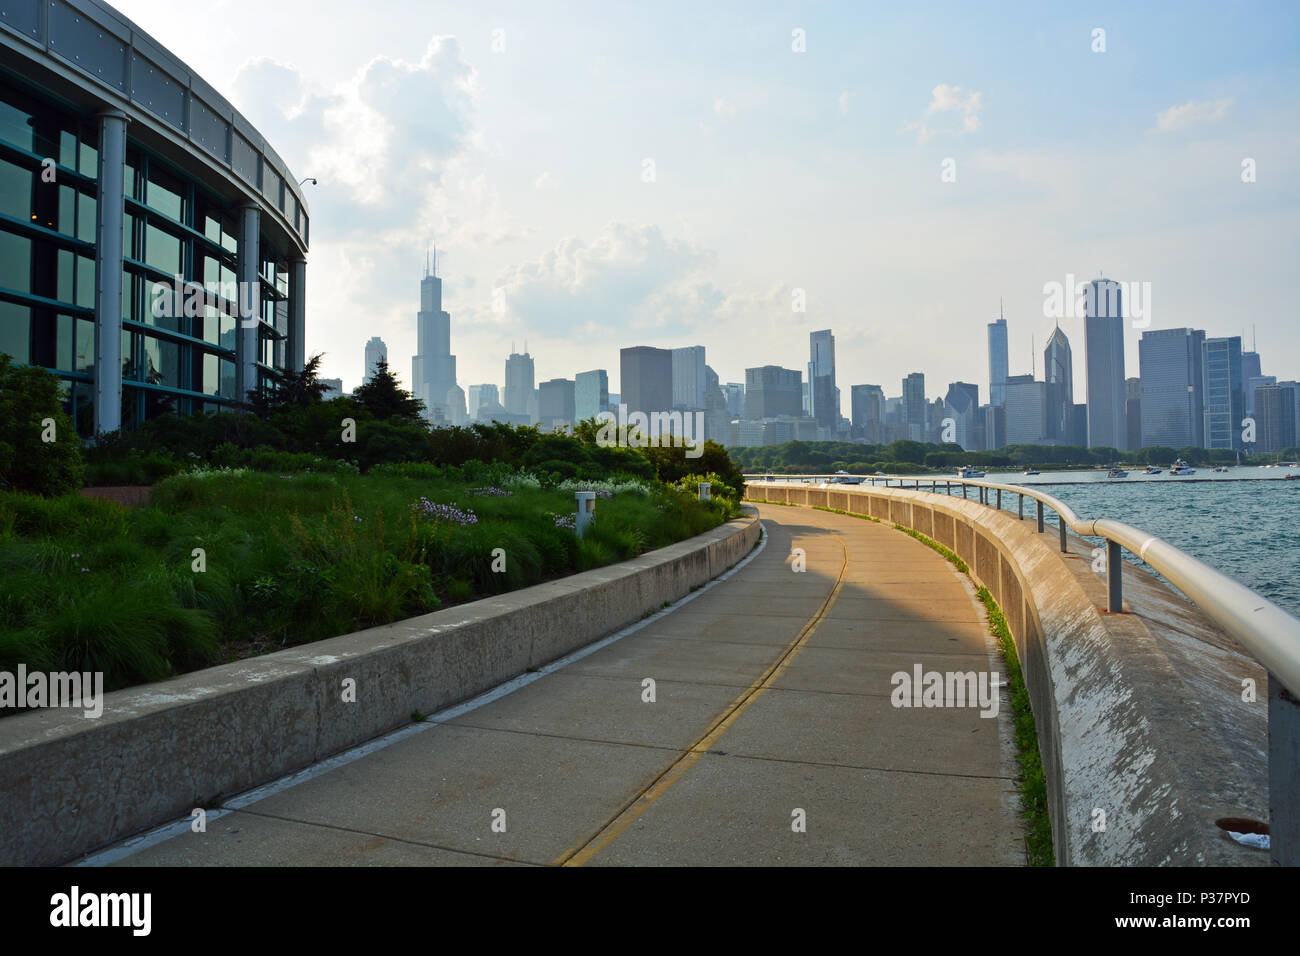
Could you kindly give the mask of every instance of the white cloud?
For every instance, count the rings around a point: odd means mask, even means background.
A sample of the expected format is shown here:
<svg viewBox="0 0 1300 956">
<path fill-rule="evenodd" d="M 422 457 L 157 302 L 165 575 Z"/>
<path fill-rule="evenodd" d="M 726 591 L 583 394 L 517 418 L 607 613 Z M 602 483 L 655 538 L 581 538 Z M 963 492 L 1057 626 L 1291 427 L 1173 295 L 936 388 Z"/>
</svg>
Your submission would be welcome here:
<svg viewBox="0 0 1300 956">
<path fill-rule="evenodd" d="M 665 237 L 658 226 L 611 222 L 591 241 L 569 236 L 538 258 L 507 269 L 494 284 L 503 289 L 510 323 L 520 323 L 528 331 L 561 336 L 579 329 L 603 328 L 609 333 L 630 327 L 666 329 L 691 324 L 721 305 L 722 297 L 702 275 L 714 263 L 715 254 L 687 240 Z"/>
<path fill-rule="evenodd" d="M 983 107 L 982 94 L 977 91 L 964 92 L 961 87 L 948 84 L 939 84 L 931 90 L 931 100 L 924 115 L 928 117 L 938 114 L 962 113 L 960 128 L 933 128 L 924 121 L 916 121 L 907 125 L 904 129 L 917 132 L 918 144 L 924 144 L 939 134 L 958 135 L 976 132 L 982 127 L 979 112 Z"/>
<path fill-rule="evenodd" d="M 1197 124 L 1218 122 L 1224 119 L 1229 109 L 1235 103 L 1231 97 L 1211 100 L 1193 101 L 1171 107 L 1157 114 L 1155 132 L 1170 132 Z"/>
<path fill-rule="evenodd" d="M 734 104 L 723 97 L 718 97 L 713 104 L 714 113 L 718 116 L 724 118 L 730 117 L 736 115 L 736 108 Z"/>
<path fill-rule="evenodd" d="M 838 100 L 839 110 L 842 115 L 847 115 L 849 110 L 849 102 L 850 96 L 849 91 L 845 90 L 840 93 Z"/>
</svg>

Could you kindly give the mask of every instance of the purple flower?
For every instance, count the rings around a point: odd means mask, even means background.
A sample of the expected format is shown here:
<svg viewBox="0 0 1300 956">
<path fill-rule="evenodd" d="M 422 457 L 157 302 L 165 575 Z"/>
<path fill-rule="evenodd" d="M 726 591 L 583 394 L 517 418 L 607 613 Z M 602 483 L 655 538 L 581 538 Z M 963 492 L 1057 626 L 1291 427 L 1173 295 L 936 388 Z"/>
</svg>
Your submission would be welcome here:
<svg viewBox="0 0 1300 956">
<path fill-rule="evenodd" d="M 478 523 L 478 517 L 471 509 L 460 509 L 455 503 L 445 504 L 433 502 L 422 496 L 411 508 L 428 519 L 434 521 L 446 520 L 455 523 L 463 527 Z"/>
</svg>

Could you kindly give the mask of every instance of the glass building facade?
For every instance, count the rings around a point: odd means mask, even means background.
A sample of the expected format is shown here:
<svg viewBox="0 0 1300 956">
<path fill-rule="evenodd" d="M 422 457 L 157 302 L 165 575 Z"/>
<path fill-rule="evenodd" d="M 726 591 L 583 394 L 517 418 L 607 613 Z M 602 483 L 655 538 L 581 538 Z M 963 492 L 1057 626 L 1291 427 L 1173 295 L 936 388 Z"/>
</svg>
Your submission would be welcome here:
<svg viewBox="0 0 1300 956">
<path fill-rule="evenodd" d="M 195 413 L 229 408 L 249 390 L 269 387 L 275 370 L 302 367 L 303 295 L 308 224 L 306 210 L 287 170 L 229 105 L 106 4 L 53 1 L 41 17 L 36 0 L 12 4 L 17 14 L 0 22 L 0 351 L 19 363 L 47 368 L 59 377 L 67 409 L 82 437 L 133 426 L 162 412 Z"/>
</svg>

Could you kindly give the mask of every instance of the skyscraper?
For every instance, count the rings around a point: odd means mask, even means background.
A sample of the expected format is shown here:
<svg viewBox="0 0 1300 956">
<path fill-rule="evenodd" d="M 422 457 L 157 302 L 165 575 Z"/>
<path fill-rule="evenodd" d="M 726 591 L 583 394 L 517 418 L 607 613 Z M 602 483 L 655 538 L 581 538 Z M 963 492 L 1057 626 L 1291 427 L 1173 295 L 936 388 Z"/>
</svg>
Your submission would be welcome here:
<svg viewBox="0 0 1300 956">
<path fill-rule="evenodd" d="M 1141 387 L 1141 447 L 1160 446 L 1178 449 L 1189 446 L 1204 447 L 1203 410 L 1204 399 L 1202 352 L 1205 340 L 1205 332 L 1186 328 L 1144 331 L 1139 343 L 1139 359 Z"/>
<path fill-rule="evenodd" d="M 1003 405 L 1005 398 L 1005 386 L 1009 370 L 1007 327 L 1006 320 L 1002 316 L 1000 307 L 1000 319 L 988 324 L 988 351 L 990 394 L 990 405 Z"/>
<path fill-rule="evenodd" d="M 798 417 L 802 416 L 802 372 L 770 365 L 746 370 L 744 418 L 753 420 L 783 416 Z"/>
<path fill-rule="evenodd" d="M 745 383 L 727 383 L 722 387 L 726 401 L 727 414 L 733 419 L 745 417 Z"/>
<path fill-rule="evenodd" d="M 629 413 L 639 412 L 649 416 L 656 412 L 661 413 L 673 409 L 673 355 L 672 350 L 642 346 L 620 349 L 620 388 L 623 404 L 627 405 Z M 649 435 L 651 439 L 658 435 Z"/>
<path fill-rule="evenodd" d="M 1047 401 L 1047 427 L 1046 438 L 1070 444 L 1073 418 L 1073 367 L 1072 352 L 1068 339 L 1058 324 L 1050 337 L 1044 352 L 1044 371 Z"/>
<path fill-rule="evenodd" d="M 534 387 L 534 361 L 526 349 L 524 353 L 516 353 L 512 352 L 506 360 L 505 371 L 505 408 L 507 412 L 516 415 L 531 416 L 532 412 L 530 407 L 533 401 Z"/>
<path fill-rule="evenodd" d="M 500 404 L 498 386 L 494 384 L 479 384 L 470 386 L 468 392 L 467 417 L 472 420 L 477 418 L 479 407 L 487 405 L 495 405 Z"/>
<path fill-rule="evenodd" d="M 904 378 L 902 384 L 902 421 L 909 426 L 911 440 L 925 441 L 929 415 L 929 411 L 925 396 L 925 388 L 924 373 L 914 372 Z"/>
<path fill-rule="evenodd" d="M 951 440 L 966 450 L 975 448 L 975 427 L 979 406 L 977 384 L 953 381 L 949 386 L 944 402 L 944 416 L 953 419 L 954 431 Z M 936 440 L 944 441 L 942 431 Z"/>
<path fill-rule="evenodd" d="M 880 385 L 864 384 L 851 386 L 851 424 L 853 437 L 865 439 L 869 443 L 877 444 L 883 442 L 886 397 Z"/>
<path fill-rule="evenodd" d="M 1204 419 L 1204 447 L 1212 449 L 1240 449 L 1245 390 L 1243 378 L 1241 336 L 1206 338 L 1203 345 Z"/>
<path fill-rule="evenodd" d="M 387 361 L 387 348 L 381 337 L 375 336 L 368 340 L 365 345 L 365 370 L 362 380 L 363 384 L 369 382 L 375 373 L 379 363 Z"/>
<path fill-rule="evenodd" d="M 821 425 L 834 430 L 838 429 L 840 414 L 837 399 L 834 338 L 830 329 L 810 333 L 809 392 L 809 413 Z"/>
<path fill-rule="evenodd" d="M 450 316 L 442 307 L 442 280 L 436 275 L 436 251 L 432 264 L 426 258 L 426 270 L 420 284 L 420 309 L 417 314 L 417 353 L 412 359 L 412 394 L 425 403 L 426 413 L 430 420 L 444 420 L 452 423 L 457 417 L 450 394 L 456 387 L 456 358 L 450 352 Z"/>
<path fill-rule="evenodd" d="M 1127 440 L 1125 416 L 1125 381 L 1123 304 L 1120 284 L 1112 280 L 1098 279 L 1089 283 L 1085 322 L 1085 354 L 1087 386 L 1088 424 L 1087 442 L 1090 447 L 1111 447 L 1122 450 Z"/>
<path fill-rule="evenodd" d="M 576 421 L 584 421 L 608 410 L 610 403 L 607 372 L 603 369 L 579 373 L 575 379 L 575 411 Z"/>
<path fill-rule="evenodd" d="M 1130 451 L 1144 447 L 1142 439 L 1141 406 L 1141 377 L 1130 377 L 1125 380 L 1126 408 L 1126 424 L 1127 446 Z M 1086 436 L 1086 406 L 1084 406 L 1083 432 Z M 1082 442 L 1071 441 L 1070 444 L 1081 444 Z"/>
<path fill-rule="evenodd" d="M 540 383 L 538 387 L 538 417 L 544 431 L 550 431 L 556 427 L 574 423 L 575 407 L 575 381 L 561 378 L 557 378 Z"/>
<path fill-rule="evenodd" d="M 672 373 L 673 407 L 685 410 L 696 410 L 705 408 L 706 369 L 705 349 L 702 345 L 672 349 Z"/>
<path fill-rule="evenodd" d="M 1296 445 L 1300 438 L 1298 434 L 1297 407 L 1300 407 L 1300 390 L 1294 382 L 1260 385 L 1256 392 L 1257 448 L 1258 452 L 1276 454 Z"/>
<path fill-rule="evenodd" d="M 1047 383 L 1034 380 L 1032 375 L 1009 376 L 1006 383 L 1005 411 L 1006 445 L 1046 443 L 1048 426 Z"/>
</svg>

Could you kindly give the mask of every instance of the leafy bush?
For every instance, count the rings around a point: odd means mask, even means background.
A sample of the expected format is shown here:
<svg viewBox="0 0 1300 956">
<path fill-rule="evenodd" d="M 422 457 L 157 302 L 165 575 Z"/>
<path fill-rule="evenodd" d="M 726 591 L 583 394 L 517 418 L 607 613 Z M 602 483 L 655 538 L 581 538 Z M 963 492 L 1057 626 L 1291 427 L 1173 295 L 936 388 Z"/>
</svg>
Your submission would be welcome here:
<svg viewBox="0 0 1300 956">
<path fill-rule="evenodd" d="M 79 439 L 71 420 L 62 409 L 58 379 L 46 370 L 36 367 L 13 365 L 10 355 L 0 353 L 0 422 L 4 422 L 4 430 L 0 434 L 0 489 L 29 492 L 42 495 L 57 495 L 80 488 L 84 469 Z"/>
</svg>

